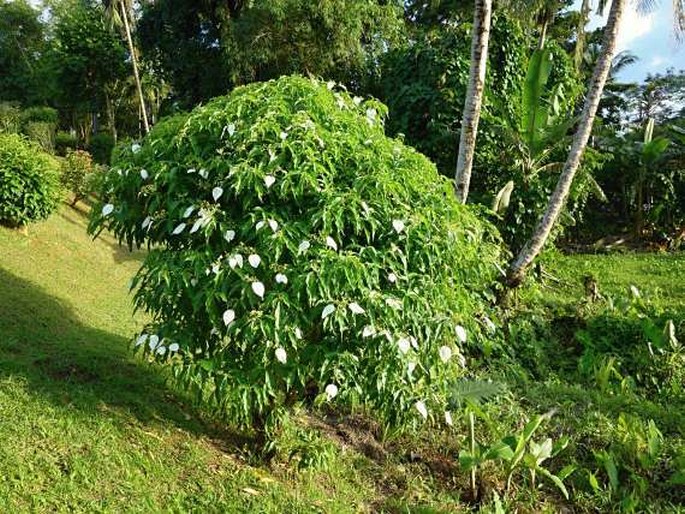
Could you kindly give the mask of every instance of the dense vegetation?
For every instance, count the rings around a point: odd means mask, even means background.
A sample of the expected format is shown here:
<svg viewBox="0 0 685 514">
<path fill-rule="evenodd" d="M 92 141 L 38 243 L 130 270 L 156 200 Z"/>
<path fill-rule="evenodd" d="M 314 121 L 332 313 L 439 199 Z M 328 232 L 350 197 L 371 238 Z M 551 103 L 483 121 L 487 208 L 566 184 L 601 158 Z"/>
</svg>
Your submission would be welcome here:
<svg viewBox="0 0 685 514">
<path fill-rule="evenodd" d="M 5 510 L 144 511 L 478 511 L 681 512 L 685 503 L 685 384 L 683 252 L 685 241 L 685 71 L 670 68 L 637 84 L 621 83 L 621 73 L 636 57 L 615 49 L 628 0 L 611 0 L 605 27 L 587 32 L 590 4 L 350 0 L 49 0 L 0 0 L 0 391 L 0 411 L 25 413 L 0 422 L 0 437 L 9 442 L 0 459 L 0 504 Z M 675 33 L 685 33 L 684 3 L 674 2 Z M 128 282 L 137 314 L 132 319 L 124 290 Z"/>
</svg>

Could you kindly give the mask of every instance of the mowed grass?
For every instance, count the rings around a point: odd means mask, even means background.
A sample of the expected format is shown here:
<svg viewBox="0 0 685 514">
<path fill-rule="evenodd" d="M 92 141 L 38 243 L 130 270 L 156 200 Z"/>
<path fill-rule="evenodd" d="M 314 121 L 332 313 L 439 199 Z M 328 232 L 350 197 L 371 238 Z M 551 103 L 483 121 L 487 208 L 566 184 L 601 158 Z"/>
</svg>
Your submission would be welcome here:
<svg viewBox="0 0 685 514">
<path fill-rule="evenodd" d="M 273 468 L 248 463 L 250 440 L 203 418 L 166 384 L 161 372 L 131 356 L 130 339 L 142 320 L 134 318 L 127 287 L 144 254 L 127 252 L 106 235 L 93 242 L 86 233 L 86 214 L 64 206 L 47 221 L 31 226 L 26 234 L 0 227 L 0 512 L 346 512 L 367 511 L 377 498 L 374 480 L 356 475 L 351 462 L 355 455 L 341 455 L 332 471 L 325 473 L 296 473 L 284 466 Z"/>
</svg>

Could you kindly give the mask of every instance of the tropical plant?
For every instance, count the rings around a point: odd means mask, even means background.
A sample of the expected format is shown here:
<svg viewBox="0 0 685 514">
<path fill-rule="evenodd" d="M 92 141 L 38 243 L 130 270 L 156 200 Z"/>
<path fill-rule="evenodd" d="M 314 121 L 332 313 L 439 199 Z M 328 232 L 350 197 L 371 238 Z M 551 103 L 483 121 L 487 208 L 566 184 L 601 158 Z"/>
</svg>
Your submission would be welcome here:
<svg viewBox="0 0 685 514">
<path fill-rule="evenodd" d="M 449 193 L 451 186 L 425 157 L 384 134 L 385 107 L 376 101 L 353 97 L 332 84 L 298 77 L 285 77 L 275 81 L 243 87 L 187 114 L 161 121 L 144 141 L 119 151 L 102 187 L 102 202 L 95 207 L 90 229 L 94 234 L 107 227 L 128 246 L 148 244 L 151 249 L 133 283 L 136 306 L 149 314 L 151 322 L 135 343 L 149 358 L 171 365 L 178 380 L 235 422 L 265 430 L 291 405 L 321 400 L 368 408 L 391 428 L 442 417 L 449 393 L 448 384 L 461 374 L 459 353 L 468 354 L 467 340 L 478 347 L 480 327 L 475 314 L 486 309 L 484 301 L 500 255 L 495 233 L 469 208 L 460 206 Z"/>
<path fill-rule="evenodd" d="M 94 164 L 91 155 L 87 152 L 80 150 L 69 151 L 61 164 L 61 181 L 64 187 L 74 194 L 73 200 L 71 204 L 73 206 L 80 200 L 84 199 L 91 192 L 89 188 L 90 183 L 89 179 L 94 170 Z"/>
<path fill-rule="evenodd" d="M 0 222 L 16 226 L 24 225 L 30 222 L 46 218 L 58 205 L 60 191 L 57 164 L 53 158 L 44 152 L 36 145 L 15 134 L 0 134 Z"/>
</svg>

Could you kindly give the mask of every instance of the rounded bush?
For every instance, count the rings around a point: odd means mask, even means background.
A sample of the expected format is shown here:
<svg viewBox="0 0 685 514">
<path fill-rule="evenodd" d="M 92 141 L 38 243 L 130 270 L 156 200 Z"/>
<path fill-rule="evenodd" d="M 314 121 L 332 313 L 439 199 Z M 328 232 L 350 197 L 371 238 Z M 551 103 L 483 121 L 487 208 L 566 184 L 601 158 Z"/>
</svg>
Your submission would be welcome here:
<svg viewBox="0 0 685 514">
<path fill-rule="evenodd" d="M 45 153 L 36 145 L 15 134 L 0 134 L 0 222 L 16 225 L 23 225 L 33 221 L 47 218 L 52 211 L 57 207 L 60 197 L 58 164 L 54 158 Z"/>
<path fill-rule="evenodd" d="M 72 205 L 77 203 L 81 199 L 86 198 L 91 191 L 90 187 L 92 184 L 91 177 L 95 169 L 92 157 L 87 151 L 77 150 L 68 152 L 61 165 L 61 181 L 63 186 L 74 194 Z"/>
<path fill-rule="evenodd" d="M 122 150 L 103 184 L 103 202 L 95 208 L 90 230 L 110 229 L 128 246 L 148 244 L 151 249 L 133 283 L 136 306 L 148 312 L 153 320 L 135 344 L 153 359 L 171 364 L 178 379 L 235 421 L 259 426 L 295 402 L 368 408 L 391 428 L 444 417 L 450 380 L 462 374 L 465 357 L 481 340 L 481 325 L 489 324 L 485 299 L 499 260 L 499 241 L 494 231 L 469 208 L 455 202 L 450 182 L 440 177 L 430 160 L 384 134 L 385 107 L 377 101 L 355 98 L 329 84 L 299 77 L 285 77 L 274 81 L 242 87 L 191 112 L 160 122 L 143 142 Z"/>
</svg>

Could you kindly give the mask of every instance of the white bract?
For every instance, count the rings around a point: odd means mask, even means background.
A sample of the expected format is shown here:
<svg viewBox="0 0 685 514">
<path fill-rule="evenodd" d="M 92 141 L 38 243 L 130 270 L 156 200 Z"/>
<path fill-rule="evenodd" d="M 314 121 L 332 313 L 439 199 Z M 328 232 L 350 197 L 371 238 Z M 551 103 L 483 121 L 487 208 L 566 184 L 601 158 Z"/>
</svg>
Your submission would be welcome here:
<svg viewBox="0 0 685 514">
<path fill-rule="evenodd" d="M 258 231 L 259 231 L 265 226 L 265 222 L 262 220 L 258 222 L 257 222 L 255 226 L 255 230 Z"/>
<path fill-rule="evenodd" d="M 418 343 L 417 339 L 413 336 L 410 336 L 410 340 L 411 344 L 414 349 L 418 350 Z"/>
<path fill-rule="evenodd" d="M 147 180 L 149 178 L 149 174 L 148 174 L 147 170 L 143 169 L 141 169 L 140 173 L 141 177 L 143 180 Z"/>
<path fill-rule="evenodd" d="M 450 347 L 445 345 L 444 345 L 439 348 L 439 355 L 441 360 L 445 363 L 449 361 L 452 356 L 452 351 Z"/>
<path fill-rule="evenodd" d="M 455 333 L 457 338 L 460 343 L 465 343 L 467 339 L 467 335 L 466 331 L 464 327 L 460 325 L 456 325 L 455 328 Z"/>
<path fill-rule="evenodd" d="M 236 128 L 235 124 L 231 123 L 225 127 L 230 137 L 231 136 L 235 133 Z"/>
<path fill-rule="evenodd" d="M 200 171 L 198 173 L 201 177 L 205 179 L 209 177 L 208 176 L 209 172 L 205 169 L 200 169 Z"/>
<path fill-rule="evenodd" d="M 453 421 L 452 416 L 450 411 L 445 411 L 444 415 L 445 423 L 449 426 L 453 426 Z"/>
<path fill-rule="evenodd" d="M 409 350 L 411 346 L 411 345 L 410 341 L 406 338 L 400 338 L 397 342 L 398 347 L 401 353 L 406 354 Z"/>
<path fill-rule="evenodd" d="M 170 352 L 176 352 L 179 350 L 179 346 L 178 343 L 171 343 L 168 348 Z"/>
<path fill-rule="evenodd" d="M 222 188 L 218 186 L 216 187 L 214 187 L 212 191 L 212 196 L 215 202 L 216 201 L 223 195 L 223 188 Z"/>
<path fill-rule="evenodd" d="M 152 351 L 153 350 L 158 346 L 159 342 L 159 337 L 154 334 L 149 337 L 149 347 Z"/>
<path fill-rule="evenodd" d="M 197 287 L 198 282 L 199 281 L 195 278 L 192 278 L 190 281 L 191 286 L 195 287 L 196 285 Z"/>
<path fill-rule="evenodd" d="M 143 221 L 141 224 L 141 228 L 145 229 L 146 228 L 150 227 L 152 223 L 152 218 L 149 216 L 147 216 Z"/>
<path fill-rule="evenodd" d="M 187 208 L 186 209 L 184 212 L 182 217 L 184 218 L 188 218 L 194 211 L 195 210 L 195 206 L 191 206 Z"/>
<path fill-rule="evenodd" d="M 106 217 L 112 213 L 114 209 L 114 205 L 110 203 L 106 204 L 102 207 L 102 215 Z"/>
<path fill-rule="evenodd" d="M 242 268 L 243 266 L 243 258 L 241 254 L 236 254 L 229 257 L 229 265 L 233 270 L 236 266 Z"/>
<path fill-rule="evenodd" d="M 269 225 L 273 232 L 276 232 L 278 229 L 279 225 L 277 221 L 273 219 L 269 219 L 268 222 Z"/>
<path fill-rule="evenodd" d="M 235 319 L 236 315 L 235 316 L 235 311 L 232 309 L 227 309 L 223 314 L 222 318 L 225 325 L 225 326 L 229 326 Z"/>
<path fill-rule="evenodd" d="M 305 240 L 304 240 L 299 244 L 298 248 L 298 252 L 300 253 L 303 253 L 307 251 L 310 247 L 311 245 L 309 241 Z"/>
<path fill-rule="evenodd" d="M 424 419 L 424 420 L 427 419 L 428 415 L 427 407 L 423 401 L 417 401 L 415 404 L 415 408 Z"/>
<path fill-rule="evenodd" d="M 330 383 L 332 384 L 328 384 L 325 388 L 325 392 L 328 400 L 332 400 L 338 393 L 338 389 L 337 385 Z"/>
<path fill-rule="evenodd" d="M 354 314 L 361 314 L 365 313 L 364 309 L 357 303 L 353 302 L 348 305 L 349 310 Z"/>
<path fill-rule="evenodd" d="M 335 251 L 339 250 L 338 249 L 338 246 L 334 239 L 330 236 L 327 236 L 326 241 L 326 245 L 333 249 Z"/>
<path fill-rule="evenodd" d="M 256 296 L 257 296 L 263 299 L 265 292 L 265 287 L 263 283 L 259 281 L 254 281 L 251 285 L 252 290 Z"/>
<path fill-rule="evenodd" d="M 288 133 L 284 131 L 283 130 L 280 134 L 280 139 L 282 140 L 286 140 L 288 136 Z"/>
<path fill-rule="evenodd" d="M 166 347 L 162 345 L 157 348 L 156 353 L 160 355 L 164 355 L 166 352 Z"/>
<path fill-rule="evenodd" d="M 375 330 L 372 326 L 368 325 L 363 328 L 362 335 L 363 338 L 367 338 L 372 336 L 375 335 Z"/>
<path fill-rule="evenodd" d="M 392 221 L 392 226 L 395 231 L 399 234 L 400 233 L 405 229 L 405 225 L 403 221 L 399 219 L 396 219 Z"/>
<path fill-rule="evenodd" d="M 632 294 L 635 298 L 640 298 L 640 292 L 636 286 L 634 285 L 630 285 L 630 290 Z"/>
<path fill-rule="evenodd" d="M 396 274 L 391 272 L 391 273 L 388 274 L 387 278 L 390 283 L 395 283 L 397 282 L 397 278 Z"/>
<path fill-rule="evenodd" d="M 286 350 L 282 347 L 278 347 L 275 351 L 275 355 L 277 360 L 283 364 L 287 363 L 287 355 Z"/>
<path fill-rule="evenodd" d="M 392 298 L 386 298 L 385 301 L 386 304 L 391 307 L 398 310 L 402 308 L 402 301 L 401 303 L 398 299 Z"/>
<path fill-rule="evenodd" d="M 268 175 L 264 177 L 264 182 L 267 188 L 269 188 L 275 183 L 276 179 L 273 175 Z"/>
<path fill-rule="evenodd" d="M 261 261 L 261 257 L 256 254 L 252 254 L 248 256 L 248 261 L 250 265 L 254 268 L 256 268 L 260 265 Z"/>
<path fill-rule="evenodd" d="M 137 339 L 135 345 L 136 347 L 140 346 L 145 343 L 145 342 L 147 339 L 147 334 L 141 334 Z"/>
<path fill-rule="evenodd" d="M 196 173 L 196 169 L 195 168 L 191 168 L 187 170 L 187 173 L 190 174 Z"/>
<path fill-rule="evenodd" d="M 409 376 L 411 376 L 416 368 L 417 364 L 417 363 L 412 361 L 407 364 L 407 372 Z"/>
<path fill-rule="evenodd" d="M 483 321 L 487 329 L 490 334 L 494 334 L 496 331 L 496 326 L 489 317 L 485 316 Z"/>
<path fill-rule="evenodd" d="M 324 307 L 324 308 L 322 312 L 321 319 L 325 319 L 327 317 L 335 311 L 335 305 L 333 304 L 329 304 Z"/>
<path fill-rule="evenodd" d="M 133 143 L 135 144 L 132 144 L 131 149 L 133 153 L 137 153 L 140 151 L 141 147 L 141 145 L 137 143 Z"/>
<path fill-rule="evenodd" d="M 301 329 L 298 327 L 296 327 L 295 330 L 295 335 L 297 339 L 302 339 L 303 335 Z"/>
<path fill-rule="evenodd" d="M 228 242 L 230 243 L 235 237 L 236 234 L 234 230 L 227 230 L 224 235 L 224 239 Z"/>
<path fill-rule="evenodd" d="M 275 278 L 276 282 L 280 284 L 286 284 L 288 283 L 288 279 L 286 275 L 282 273 L 278 273 Z"/>
<path fill-rule="evenodd" d="M 177 235 L 183 232 L 186 227 L 186 224 L 182 222 L 175 227 L 172 233 L 173 235 Z"/>
<path fill-rule="evenodd" d="M 361 205 L 366 215 L 368 215 L 371 211 L 370 207 L 368 205 L 364 200 L 363 202 L 362 200 Z"/>
</svg>

